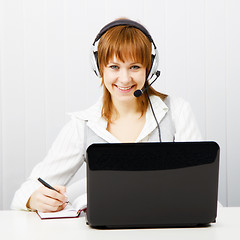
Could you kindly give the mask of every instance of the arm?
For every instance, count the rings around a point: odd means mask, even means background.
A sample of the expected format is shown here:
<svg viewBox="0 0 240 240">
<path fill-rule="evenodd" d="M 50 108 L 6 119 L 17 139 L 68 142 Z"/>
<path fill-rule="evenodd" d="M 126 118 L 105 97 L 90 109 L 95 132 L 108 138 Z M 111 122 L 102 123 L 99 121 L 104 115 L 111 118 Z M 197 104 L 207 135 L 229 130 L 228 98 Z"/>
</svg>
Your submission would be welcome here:
<svg viewBox="0 0 240 240">
<path fill-rule="evenodd" d="M 21 186 L 16 192 L 13 199 L 11 207 L 12 209 L 23 210 L 27 210 L 26 203 L 30 200 L 30 196 L 38 189 L 43 186 L 37 181 L 37 177 L 41 177 L 53 185 L 66 186 L 71 179 L 84 162 L 83 153 L 83 128 L 84 126 L 83 121 L 74 118 L 67 124 L 66 124 L 57 137 L 50 150 L 44 160 L 35 166 L 31 173 L 29 177 Z"/>
</svg>

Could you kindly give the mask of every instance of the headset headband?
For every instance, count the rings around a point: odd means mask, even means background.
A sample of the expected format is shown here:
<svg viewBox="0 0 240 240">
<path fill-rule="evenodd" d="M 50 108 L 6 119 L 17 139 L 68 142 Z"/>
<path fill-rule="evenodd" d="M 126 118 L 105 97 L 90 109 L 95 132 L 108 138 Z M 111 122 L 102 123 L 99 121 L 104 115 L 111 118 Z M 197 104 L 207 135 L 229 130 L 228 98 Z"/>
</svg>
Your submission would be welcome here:
<svg viewBox="0 0 240 240">
<path fill-rule="evenodd" d="M 127 19 L 123 19 L 119 20 L 113 21 L 108 24 L 102 28 L 96 37 L 94 41 L 93 45 L 101 38 L 104 33 L 105 33 L 110 29 L 116 26 L 128 26 L 136 28 L 143 32 L 148 38 L 151 43 L 153 43 L 155 49 L 156 47 L 156 46 L 151 36 L 145 27 L 138 23 L 138 22 Z"/>
</svg>

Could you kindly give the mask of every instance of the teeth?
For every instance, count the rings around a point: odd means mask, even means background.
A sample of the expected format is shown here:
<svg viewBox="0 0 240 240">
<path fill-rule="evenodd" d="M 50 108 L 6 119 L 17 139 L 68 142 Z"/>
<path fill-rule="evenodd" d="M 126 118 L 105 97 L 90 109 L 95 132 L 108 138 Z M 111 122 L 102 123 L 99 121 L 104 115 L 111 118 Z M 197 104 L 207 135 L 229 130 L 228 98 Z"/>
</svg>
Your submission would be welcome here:
<svg viewBox="0 0 240 240">
<path fill-rule="evenodd" d="M 120 90 L 129 90 L 131 87 L 132 86 L 125 88 L 117 86 Z"/>
</svg>

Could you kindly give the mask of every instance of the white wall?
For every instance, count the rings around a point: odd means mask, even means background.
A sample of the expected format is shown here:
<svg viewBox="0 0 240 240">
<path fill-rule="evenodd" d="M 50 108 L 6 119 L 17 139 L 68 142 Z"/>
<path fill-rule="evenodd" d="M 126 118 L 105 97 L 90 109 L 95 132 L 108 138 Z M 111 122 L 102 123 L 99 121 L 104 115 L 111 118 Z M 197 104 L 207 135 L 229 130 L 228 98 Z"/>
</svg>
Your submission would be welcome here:
<svg viewBox="0 0 240 240">
<path fill-rule="evenodd" d="M 226 206 L 240 206 L 240 191 L 238 185 L 240 178 L 239 172 L 240 166 L 238 147 L 238 141 L 240 116 L 238 112 L 240 99 L 238 92 L 240 88 L 240 78 L 239 63 L 240 49 L 239 45 L 240 39 L 240 2 L 235 0 L 122 0 L 118 2 L 109 0 L 0 0 L 0 180 L 0 209 L 8 209 L 14 192 L 29 174 L 33 166 L 43 159 L 60 129 L 69 120 L 65 113 L 86 108 L 96 101 L 101 94 L 100 80 L 95 77 L 90 68 L 89 61 L 90 46 L 101 27 L 110 21 L 123 16 L 138 20 L 148 28 L 160 52 L 160 68 L 162 72 L 161 79 L 153 86 L 158 90 L 170 94 L 181 96 L 190 102 L 194 111 L 204 137 L 219 142 L 221 149 L 220 184 L 219 195 L 220 201 Z"/>
</svg>

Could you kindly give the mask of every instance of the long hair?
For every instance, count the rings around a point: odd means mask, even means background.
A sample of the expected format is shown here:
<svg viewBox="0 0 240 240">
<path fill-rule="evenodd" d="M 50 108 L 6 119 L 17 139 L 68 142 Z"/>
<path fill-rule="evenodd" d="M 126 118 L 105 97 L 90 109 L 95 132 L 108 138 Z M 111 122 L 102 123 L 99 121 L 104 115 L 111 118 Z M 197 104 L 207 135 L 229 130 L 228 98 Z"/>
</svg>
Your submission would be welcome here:
<svg viewBox="0 0 240 240">
<path fill-rule="evenodd" d="M 151 62 L 152 44 L 144 33 L 140 30 L 131 26 L 117 26 L 110 29 L 100 38 L 98 46 L 98 58 L 99 70 L 102 77 L 103 75 L 103 70 L 114 56 L 123 62 L 128 59 L 141 63 L 146 70 L 146 77 L 150 71 L 151 67 Z M 101 114 L 107 121 L 111 123 L 111 119 L 113 111 L 113 106 L 112 102 L 111 95 L 107 89 L 104 84 L 104 79 L 102 79 L 101 87 L 103 85 L 103 105 Z M 146 94 L 144 94 L 137 98 L 138 108 L 141 112 L 142 116 L 147 110 L 148 104 L 148 99 Z M 150 86 L 148 89 L 149 96 L 154 95 L 159 96 L 163 100 L 168 96 L 157 91 Z M 146 81 L 145 87 L 149 85 Z"/>
</svg>

